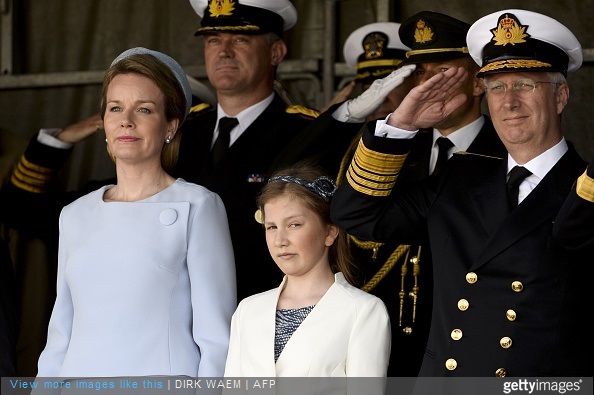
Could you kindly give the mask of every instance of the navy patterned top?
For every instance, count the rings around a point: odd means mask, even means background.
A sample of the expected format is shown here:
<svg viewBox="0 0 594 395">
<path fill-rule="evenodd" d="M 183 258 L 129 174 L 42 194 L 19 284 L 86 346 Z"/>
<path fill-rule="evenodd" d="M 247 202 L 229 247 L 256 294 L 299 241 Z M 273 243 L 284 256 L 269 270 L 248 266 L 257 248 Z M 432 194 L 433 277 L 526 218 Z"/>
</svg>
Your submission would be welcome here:
<svg viewBox="0 0 594 395">
<path fill-rule="evenodd" d="M 275 354 L 274 352 L 275 364 L 289 339 L 312 310 L 316 306 L 309 306 L 305 307 L 292 309 L 276 309 L 275 326 Z"/>
</svg>

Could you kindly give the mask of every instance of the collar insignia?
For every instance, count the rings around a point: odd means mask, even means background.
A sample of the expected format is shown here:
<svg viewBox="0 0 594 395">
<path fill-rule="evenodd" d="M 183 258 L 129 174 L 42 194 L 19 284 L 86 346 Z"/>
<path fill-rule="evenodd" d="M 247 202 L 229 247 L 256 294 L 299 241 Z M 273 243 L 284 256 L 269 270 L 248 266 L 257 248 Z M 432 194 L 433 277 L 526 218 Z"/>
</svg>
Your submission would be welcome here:
<svg viewBox="0 0 594 395">
<path fill-rule="evenodd" d="M 375 32 L 376 33 L 371 33 L 366 36 L 363 42 L 363 46 L 365 51 L 365 59 L 372 59 L 381 58 L 383 55 L 383 51 L 388 41 L 387 37 L 381 33 Z"/>
<path fill-rule="evenodd" d="M 227 16 L 231 16 L 234 9 L 235 4 L 233 0 L 210 0 L 209 10 L 211 17 Z"/>
<path fill-rule="evenodd" d="M 521 25 L 516 16 L 512 14 L 505 14 L 505 16 L 500 17 L 497 28 L 492 30 L 494 44 L 504 46 L 508 44 L 514 45 L 524 43 L 527 41 L 524 39 L 530 37 L 530 35 L 525 33 L 528 25 Z"/>
<path fill-rule="evenodd" d="M 416 24 L 416 27 L 414 35 L 415 42 L 422 44 L 431 41 L 434 37 L 434 33 L 424 20 L 420 19 Z"/>
</svg>

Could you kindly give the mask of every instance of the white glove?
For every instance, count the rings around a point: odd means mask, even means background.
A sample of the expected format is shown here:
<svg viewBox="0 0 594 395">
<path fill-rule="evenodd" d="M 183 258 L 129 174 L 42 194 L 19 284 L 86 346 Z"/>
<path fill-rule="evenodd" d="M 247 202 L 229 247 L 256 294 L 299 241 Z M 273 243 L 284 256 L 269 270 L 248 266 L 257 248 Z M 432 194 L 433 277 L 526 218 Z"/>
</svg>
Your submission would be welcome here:
<svg viewBox="0 0 594 395">
<path fill-rule="evenodd" d="M 364 122 L 365 118 L 373 113 L 379 108 L 386 98 L 392 91 L 403 83 L 404 79 L 410 75 L 416 68 L 416 64 L 410 64 L 402 67 L 394 71 L 384 78 L 375 80 L 369 88 L 356 98 L 347 101 L 347 122 Z"/>
</svg>

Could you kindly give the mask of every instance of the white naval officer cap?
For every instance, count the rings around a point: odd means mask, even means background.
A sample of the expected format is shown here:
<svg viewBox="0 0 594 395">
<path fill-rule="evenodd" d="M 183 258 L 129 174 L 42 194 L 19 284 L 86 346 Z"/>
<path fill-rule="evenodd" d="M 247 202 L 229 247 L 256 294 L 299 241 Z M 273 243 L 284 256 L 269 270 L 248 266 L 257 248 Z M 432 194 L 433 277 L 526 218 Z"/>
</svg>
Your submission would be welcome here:
<svg viewBox="0 0 594 395">
<path fill-rule="evenodd" d="M 583 62 L 583 54 L 581 45 L 573 33 L 565 26 L 551 17 L 535 12 L 518 9 L 509 9 L 492 13 L 479 19 L 470 27 L 466 39 L 470 55 L 481 68 L 477 74 L 478 78 L 492 73 L 526 71 L 547 71 L 560 72 L 564 74 L 577 70 Z"/>
<path fill-rule="evenodd" d="M 394 22 L 378 22 L 362 26 L 352 32 L 347 38 L 343 47 L 343 52 L 345 60 L 348 66 L 357 72 L 355 80 L 361 82 L 370 82 L 376 79 L 385 77 L 393 71 L 397 69 L 404 59 L 406 59 L 406 52 L 411 49 L 403 44 L 399 36 L 398 31 L 401 25 Z"/>
<path fill-rule="evenodd" d="M 290 0 L 190 0 L 191 5 L 197 14 L 202 18 L 201 27 L 197 29 L 195 36 L 210 32 L 219 32 L 249 34 L 262 34 L 273 32 L 282 37 L 282 33 L 295 25 L 297 21 L 297 12 Z"/>
</svg>

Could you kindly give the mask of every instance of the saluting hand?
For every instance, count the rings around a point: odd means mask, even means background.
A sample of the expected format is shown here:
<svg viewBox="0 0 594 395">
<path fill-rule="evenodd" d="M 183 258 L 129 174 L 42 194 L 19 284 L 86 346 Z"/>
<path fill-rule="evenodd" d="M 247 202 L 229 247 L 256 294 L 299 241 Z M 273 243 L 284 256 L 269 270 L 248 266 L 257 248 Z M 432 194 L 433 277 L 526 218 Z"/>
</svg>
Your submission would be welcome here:
<svg viewBox="0 0 594 395">
<path fill-rule="evenodd" d="M 85 119 L 66 127 L 58 134 L 57 138 L 65 142 L 75 144 L 89 137 L 95 133 L 103 129 L 103 122 L 99 113 L 97 113 Z"/>
<path fill-rule="evenodd" d="M 399 106 L 390 116 L 387 121 L 387 124 L 405 130 L 416 130 L 431 127 L 435 125 L 444 119 L 467 100 L 466 94 L 457 91 L 461 84 L 468 76 L 468 72 L 462 67 L 453 67 L 442 73 L 438 73 L 423 83 L 417 86 L 410 91 Z"/>
<path fill-rule="evenodd" d="M 357 97 L 349 101 L 347 106 L 349 115 L 349 118 L 356 119 L 364 121 L 366 117 L 376 112 L 390 93 L 396 88 L 401 85 L 404 81 L 415 69 L 416 65 L 413 64 L 404 66 L 394 71 L 384 78 L 375 80 L 370 87 Z"/>
</svg>

